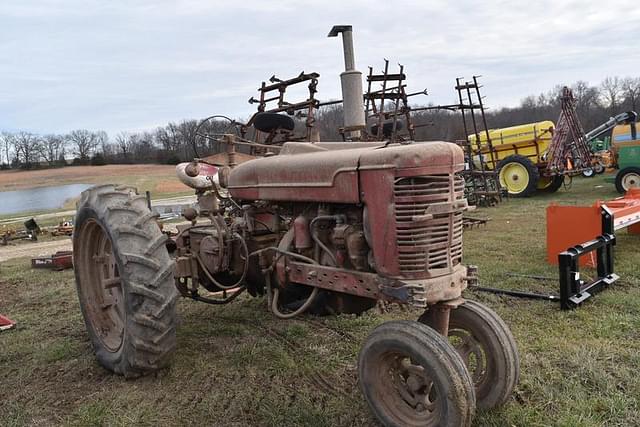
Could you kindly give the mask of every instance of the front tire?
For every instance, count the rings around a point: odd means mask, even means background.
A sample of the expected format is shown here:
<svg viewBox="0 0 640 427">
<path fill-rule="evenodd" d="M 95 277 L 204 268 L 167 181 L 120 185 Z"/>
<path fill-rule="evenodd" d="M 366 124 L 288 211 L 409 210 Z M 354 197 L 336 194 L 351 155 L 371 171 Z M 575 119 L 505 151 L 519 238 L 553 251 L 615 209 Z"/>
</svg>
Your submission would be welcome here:
<svg viewBox="0 0 640 427">
<path fill-rule="evenodd" d="M 472 381 L 462 360 L 454 348 L 437 332 L 423 324 L 413 321 L 391 321 L 378 326 L 369 336 L 361 349 L 358 362 L 359 383 L 366 400 L 379 421 L 386 426 L 470 426 L 475 409 L 475 399 Z"/>
<path fill-rule="evenodd" d="M 83 317 L 98 360 L 105 368 L 128 377 L 135 377 L 149 373 L 166 366 L 175 347 L 176 339 L 176 306 L 177 294 L 173 277 L 174 264 L 165 246 L 167 237 L 161 232 L 153 214 L 148 209 L 145 197 L 138 195 L 136 189 L 122 188 L 111 185 L 103 185 L 84 191 L 78 206 L 73 237 L 73 250 L 76 285 Z"/>
<path fill-rule="evenodd" d="M 465 363 L 474 383 L 477 407 L 484 409 L 490 409 L 503 405 L 510 398 L 519 379 L 519 357 L 515 340 L 507 325 L 495 312 L 482 304 L 467 299 L 463 305 L 451 310 L 450 314 L 448 335 L 450 343 L 455 347 Z M 428 324 L 429 316 L 423 315 L 419 320 Z"/>
<path fill-rule="evenodd" d="M 515 197 L 529 197 L 535 192 L 538 184 L 539 176 L 538 168 L 526 157 L 519 155 L 512 155 L 505 158 L 498 163 L 498 174 L 500 183 L 502 187 L 506 188 L 509 195 Z"/>
</svg>

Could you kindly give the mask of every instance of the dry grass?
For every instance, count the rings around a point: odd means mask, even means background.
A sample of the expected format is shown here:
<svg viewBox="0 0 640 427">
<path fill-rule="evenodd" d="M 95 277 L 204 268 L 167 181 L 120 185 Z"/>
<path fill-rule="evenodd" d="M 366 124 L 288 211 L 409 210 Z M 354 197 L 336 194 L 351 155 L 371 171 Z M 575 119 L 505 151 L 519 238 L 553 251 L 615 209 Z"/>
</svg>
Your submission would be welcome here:
<svg viewBox="0 0 640 427">
<path fill-rule="evenodd" d="M 77 183 L 103 183 L 107 179 L 116 179 L 121 177 L 152 178 L 166 179 L 175 177 L 175 167 L 170 165 L 146 164 L 142 165 L 135 165 L 76 166 L 60 168 L 24 171 L 20 170 L 0 171 L 0 191 L 7 191 L 39 187 Z"/>
<path fill-rule="evenodd" d="M 28 269 L 26 259 L 0 265 L 0 311 L 20 322 L 18 329 L 0 334 L 0 425 L 171 425 L 346 426 L 375 424 L 357 388 L 355 361 L 361 343 L 373 327 L 389 318 L 415 318 L 418 312 L 397 310 L 384 316 L 371 312 L 359 317 L 346 316 L 278 321 L 266 311 L 263 300 L 246 297 L 227 307 L 213 307 L 184 300 L 179 303 L 180 322 L 177 351 L 171 368 L 155 375 L 131 382 L 108 373 L 97 364 L 84 329 L 70 272 L 36 272 Z M 640 364 L 640 252 L 637 237 L 620 233 L 615 263 L 622 282 L 598 295 L 574 312 L 562 312 L 552 303 L 512 299 L 468 292 L 465 297 L 481 300 L 499 312 L 512 328 L 520 350 L 522 373 L 515 395 L 503 409 L 477 414 L 477 426 L 638 426 L 640 385 L 637 369 Z M 555 283 L 543 284 L 505 276 L 506 271 L 554 276 L 557 270 L 544 262 L 544 208 L 552 201 L 587 204 L 598 198 L 614 198 L 612 186 L 599 179 L 577 180 L 572 190 L 525 200 L 510 200 L 499 207 L 477 212 L 493 218 L 486 227 L 465 232 L 466 262 L 479 265 L 482 279 L 488 285 L 555 292 Z"/>
</svg>

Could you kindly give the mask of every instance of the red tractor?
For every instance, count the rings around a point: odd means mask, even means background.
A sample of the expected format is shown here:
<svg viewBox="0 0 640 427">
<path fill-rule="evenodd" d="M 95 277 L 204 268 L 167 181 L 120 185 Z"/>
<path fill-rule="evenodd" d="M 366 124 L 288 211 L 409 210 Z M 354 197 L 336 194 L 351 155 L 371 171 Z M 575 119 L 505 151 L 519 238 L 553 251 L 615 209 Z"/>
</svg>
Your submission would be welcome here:
<svg viewBox="0 0 640 427">
<path fill-rule="evenodd" d="M 379 300 L 425 309 L 418 320 L 390 321 L 378 326 L 364 342 L 357 362 L 360 387 L 375 416 L 386 426 L 430 425 L 469 426 L 476 408 L 492 408 L 507 402 L 519 377 L 519 361 L 515 342 L 506 324 L 490 308 L 462 298 L 462 292 L 475 278 L 476 269 L 462 264 L 462 212 L 467 208 L 463 181 L 457 174 L 464 166 L 463 150 L 453 144 L 439 141 L 402 143 L 368 142 L 284 143 L 279 153 L 235 165 L 236 137 L 224 135 L 229 166 L 217 167 L 199 159 L 178 168 L 180 179 L 195 188 L 198 206 L 183 213 L 190 223 L 179 227 L 177 235 L 170 238 L 161 231 L 144 197 L 131 188 L 103 185 L 85 191 L 79 202 L 73 239 L 76 283 L 86 325 L 100 364 L 116 373 L 134 378 L 167 366 L 176 342 L 176 302 L 179 295 L 214 304 L 228 304 L 243 292 L 266 299 L 268 310 L 281 319 L 307 314 L 360 313 L 374 307 Z"/>
</svg>

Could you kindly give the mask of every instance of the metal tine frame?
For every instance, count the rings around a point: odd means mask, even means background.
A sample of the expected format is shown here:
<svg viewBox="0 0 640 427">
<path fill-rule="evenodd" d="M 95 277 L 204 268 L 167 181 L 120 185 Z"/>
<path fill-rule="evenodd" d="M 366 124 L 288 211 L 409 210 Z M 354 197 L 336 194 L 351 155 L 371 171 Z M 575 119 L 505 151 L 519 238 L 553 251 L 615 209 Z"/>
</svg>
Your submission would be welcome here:
<svg viewBox="0 0 640 427">
<path fill-rule="evenodd" d="M 502 192 L 500 188 L 497 171 L 496 172 L 497 161 L 490 136 L 486 119 L 485 108 L 478 81 L 478 76 L 473 76 L 473 81 L 463 81 L 462 77 L 456 78 L 456 84 L 455 88 L 458 93 L 459 105 L 455 106 L 461 112 L 465 137 L 462 145 L 465 151 L 465 156 L 468 160 L 469 170 L 464 172 L 469 186 L 468 195 L 472 204 L 483 204 L 490 205 L 502 201 Z M 485 156 L 482 152 L 482 146 L 480 136 L 481 131 L 485 133 L 490 158 L 493 165 L 493 170 L 488 169 Z M 476 117 L 475 110 L 479 110 L 483 127 L 480 131 Z M 475 148 L 469 139 L 470 134 L 476 135 Z M 479 171 L 473 161 L 476 152 L 479 160 Z M 469 127 L 470 123 L 473 128 L 473 133 Z"/>
<path fill-rule="evenodd" d="M 293 137 L 292 132 L 286 132 L 285 140 L 300 140 L 311 141 L 312 135 L 312 130 L 315 125 L 315 111 L 319 108 L 320 103 L 315 97 L 317 90 L 317 86 L 320 75 L 314 72 L 306 74 L 303 70 L 297 77 L 285 80 L 281 80 L 274 75 L 268 80 L 272 83 L 270 85 L 263 81 L 259 89 L 260 96 L 259 101 L 252 97 L 247 101 L 251 104 L 258 103 L 257 111 L 247 124 L 247 127 L 251 125 L 256 115 L 262 112 L 275 113 L 285 112 L 291 115 L 298 111 L 306 110 L 305 133 L 302 137 Z M 286 101 L 285 97 L 288 87 L 309 81 L 308 87 L 309 93 L 308 99 L 298 102 L 293 103 Z M 273 132 L 265 137 L 265 142 L 273 142 L 276 136 Z M 277 107 L 268 109 L 268 104 L 277 100 Z M 278 95 L 269 97 L 269 93 L 278 90 Z"/>
<path fill-rule="evenodd" d="M 379 141 L 383 139 L 383 126 L 386 119 L 393 118 L 393 124 L 392 134 L 389 139 L 392 141 L 403 140 L 398 134 L 398 116 L 404 116 L 407 124 L 407 133 L 410 140 L 415 140 L 415 127 L 412 122 L 411 112 L 413 111 L 408 102 L 408 98 L 411 96 L 427 94 L 425 90 L 409 94 L 406 93 L 406 77 L 404 73 L 404 66 L 398 63 L 399 71 L 397 74 L 389 74 L 389 61 L 384 59 L 385 64 L 382 74 L 373 74 L 373 68 L 368 66 L 369 72 L 367 78 L 367 91 L 364 96 L 365 100 L 365 114 L 367 119 L 375 118 L 377 125 L 377 130 L 376 135 L 370 135 L 368 138 Z M 385 111 L 385 101 L 394 100 L 393 110 Z M 375 80 L 381 82 L 381 88 L 373 91 L 372 84 Z M 389 82 L 398 82 L 390 86 Z M 422 107 L 415 110 L 422 110 Z M 375 101 L 379 100 L 379 104 Z"/>
</svg>

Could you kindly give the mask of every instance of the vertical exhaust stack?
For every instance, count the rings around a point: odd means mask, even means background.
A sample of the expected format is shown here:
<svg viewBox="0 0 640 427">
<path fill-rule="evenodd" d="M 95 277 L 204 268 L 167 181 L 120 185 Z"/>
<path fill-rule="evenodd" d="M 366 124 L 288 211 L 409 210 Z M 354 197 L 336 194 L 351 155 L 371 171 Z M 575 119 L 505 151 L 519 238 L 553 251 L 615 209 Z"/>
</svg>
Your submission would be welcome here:
<svg viewBox="0 0 640 427">
<path fill-rule="evenodd" d="M 348 133 L 352 140 L 359 140 L 361 137 L 361 131 L 365 128 L 366 122 L 363 101 L 362 73 L 355 69 L 355 63 L 352 33 L 352 26 L 348 25 L 339 25 L 332 28 L 327 37 L 337 37 L 339 33 L 342 33 L 345 67 L 345 71 L 340 74 L 343 100 L 344 130 Z"/>
</svg>

